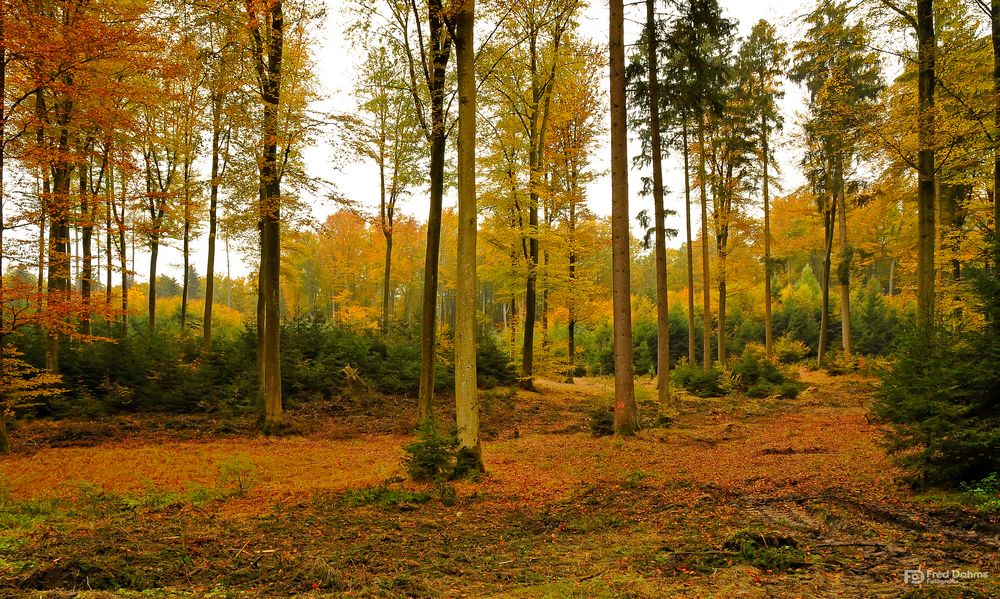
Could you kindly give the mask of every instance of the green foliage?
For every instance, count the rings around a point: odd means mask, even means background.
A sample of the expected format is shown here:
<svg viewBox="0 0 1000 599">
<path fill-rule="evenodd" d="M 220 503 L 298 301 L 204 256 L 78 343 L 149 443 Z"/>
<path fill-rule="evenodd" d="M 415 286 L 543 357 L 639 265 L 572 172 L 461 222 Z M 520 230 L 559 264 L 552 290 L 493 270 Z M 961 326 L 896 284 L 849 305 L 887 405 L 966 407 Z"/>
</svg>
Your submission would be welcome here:
<svg viewBox="0 0 1000 599">
<path fill-rule="evenodd" d="M 606 406 L 600 406 L 591 410 L 589 414 L 590 430 L 594 436 L 612 436 L 614 433 L 614 412 L 613 408 Z"/>
<path fill-rule="evenodd" d="M 787 332 L 774 341 L 772 348 L 775 356 L 781 362 L 787 364 L 792 364 L 800 362 L 809 354 L 810 350 L 808 346 L 800 340 L 795 338 L 790 332 Z"/>
<path fill-rule="evenodd" d="M 255 484 L 256 470 L 250 458 L 243 454 L 234 454 L 218 465 L 218 473 L 219 487 L 238 497 L 245 497 Z"/>
<path fill-rule="evenodd" d="M 781 534 L 755 530 L 742 530 L 729 537 L 724 544 L 724 549 L 732 551 L 739 560 L 764 571 L 779 572 L 786 572 L 809 566 L 805 553 L 799 548 L 795 539 Z"/>
<path fill-rule="evenodd" d="M 640 485 L 642 481 L 652 477 L 652 475 L 641 470 L 636 470 L 631 472 L 627 475 L 622 483 L 622 487 L 629 489 L 637 488 Z"/>
<path fill-rule="evenodd" d="M 352 507 L 371 505 L 376 505 L 383 508 L 407 506 L 417 504 L 425 503 L 431 499 L 430 495 L 423 492 L 391 488 L 382 484 L 382 486 L 347 491 L 344 495 L 343 499 L 345 506 Z"/>
<path fill-rule="evenodd" d="M 672 376 L 673 382 L 698 397 L 722 397 L 732 391 L 731 385 L 724 372 L 718 368 L 711 368 L 705 371 L 701 366 L 681 361 L 674 370 Z"/>
<path fill-rule="evenodd" d="M 759 382 L 748 387 L 745 392 L 746 396 L 754 398 L 766 398 L 777 394 L 781 391 L 776 385 L 766 382 Z"/>
<path fill-rule="evenodd" d="M 111 343 L 68 344 L 59 360 L 67 391 L 61 396 L 45 398 L 41 412 L 58 416 L 96 417 L 112 413 L 139 411 L 202 412 L 240 413 L 253 409 L 257 390 L 256 354 L 257 330 L 249 325 L 235 335 L 215 337 L 211 351 L 205 351 L 200 337 L 166 329 L 152 334 L 140 328 Z M 284 322 L 281 329 L 282 390 L 288 404 L 322 398 L 328 400 L 351 390 L 345 372 L 357 374 L 356 384 L 364 390 L 388 394 L 416 395 L 419 385 L 420 354 L 418 330 L 398 326 L 386 334 L 334 325 L 318 314 L 310 314 Z M 516 382 L 516 374 L 492 332 L 480 333 L 477 357 L 477 371 L 480 386 L 487 389 Z M 30 331 L 16 339 L 28 362 L 37 366 L 44 363 L 45 336 Z M 435 380 L 437 389 L 442 392 L 453 385 L 453 369 L 438 363 Z M 114 338 L 113 329 L 97 332 Z"/>
<path fill-rule="evenodd" d="M 913 333 L 901 345 L 893 366 L 882 374 L 882 383 L 874 409 L 876 414 L 891 427 L 886 439 L 888 447 L 902 466 L 908 470 L 910 483 L 925 486 L 951 486 L 958 483 L 982 480 L 990 474 L 1000 471 L 1000 384 L 1000 337 L 987 330 L 937 330 L 930 333 Z"/>
<path fill-rule="evenodd" d="M 454 435 L 442 435 L 436 432 L 430 424 L 425 424 L 418 431 L 418 440 L 404 447 L 405 456 L 404 465 L 411 479 L 420 482 L 441 482 L 448 479 L 455 470 L 457 441 Z"/>
<path fill-rule="evenodd" d="M 603 323 L 589 331 L 579 324 L 577 331 L 577 344 L 584 349 L 581 366 L 586 366 L 586 371 L 593 375 L 605 375 L 614 373 L 613 331 L 610 323 Z M 633 366 L 636 374 L 655 374 L 657 361 L 657 325 L 655 320 L 637 319 L 633 324 Z M 675 364 L 687 356 L 688 346 L 686 314 L 680 309 L 674 306 L 669 313 L 670 348 L 671 364 Z M 700 343 L 701 336 L 700 327 L 696 332 L 696 339 Z M 581 377 L 583 372 L 576 375 Z"/>
<path fill-rule="evenodd" d="M 795 284 L 785 289 L 782 293 L 782 302 L 774 313 L 773 318 L 774 333 L 779 336 L 787 334 L 802 341 L 812 349 L 818 345 L 821 296 L 819 283 L 808 264 L 802 271 Z"/>
<path fill-rule="evenodd" d="M 795 381 L 788 381 L 780 385 L 780 394 L 783 398 L 790 399 L 796 399 L 802 391 L 802 384 Z"/>
<path fill-rule="evenodd" d="M 822 367 L 826 370 L 828 374 L 836 376 L 857 372 L 860 366 L 857 356 L 853 354 L 848 354 L 841 351 L 831 351 L 825 358 Z"/>
<path fill-rule="evenodd" d="M 1000 512 L 1000 474 L 994 471 L 977 483 L 963 483 L 961 486 L 965 500 L 977 509 L 988 512 Z"/>
<path fill-rule="evenodd" d="M 896 346 L 899 331 L 903 329 L 905 321 L 899 313 L 885 302 L 878 282 L 873 278 L 868 284 L 859 289 L 852 304 L 852 335 L 853 351 L 861 355 L 873 356 L 889 354 Z"/>
<path fill-rule="evenodd" d="M 732 375 L 738 389 L 743 390 L 747 396 L 757 398 L 769 397 L 775 395 L 780 395 L 787 398 L 793 398 L 797 396 L 799 391 L 799 386 L 792 375 L 781 367 L 775 360 L 767 358 L 765 348 L 758 344 L 747 344 L 739 358 L 731 364 Z"/>
</svg>

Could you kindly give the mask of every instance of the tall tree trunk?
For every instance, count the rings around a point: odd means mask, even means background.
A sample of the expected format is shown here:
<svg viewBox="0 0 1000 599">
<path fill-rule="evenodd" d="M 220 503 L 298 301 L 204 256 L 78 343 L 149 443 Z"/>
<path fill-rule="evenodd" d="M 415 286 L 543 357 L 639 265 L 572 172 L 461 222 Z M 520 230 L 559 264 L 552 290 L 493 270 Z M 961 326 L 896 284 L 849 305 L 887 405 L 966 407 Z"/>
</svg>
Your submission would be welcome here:
<svg viewBox="0 0 1000 599">
<path fill-rule="evenodd" d="M 687 282 L 688 289 L 687 293 L 688 347 L 688 362 L 692 364 L 696 363 L 696 343 L 694 285 L 694 258 L 692 228 L 691 199 L 689 158 L 688 123 L 687 115 L 682 115 L 682 135 L 684 175 L 686 234 Z"/>
<path fill-rule="evenodd" d="M 212 322 L 215 287 L 215 267 L 218 215 L 218 195 L 220 184 L 221 124 L 222 98 L 221 94 L 215 93 L 212 99 L 212 147 L 210 191 L 209 204 L 209 222 L 207 255 L 204 314 L 203 319 L 203 343 L 206 350 L 211 348 L 213 328 Z"/>
<path fill-rule="evenodd" d="M 421 371 L 418 404 L 418 421 L 422 424 L 430 423 L 432 416 L 435 368 L 436 342 L 438 259 L 440 247 L 441 229 L 441 215 L 443 196 L 443 174 L 445 143 L 443 121 L 437 125 L 442 129 L 435 132 L 432 143 L 431 162 L 431 183 L 430 206 L 427 229 L 427 245 L 424 268 L 424 281 L 422 301 L 421 332 Z"/>
<path fill-rule="evenodd" d="M 477 320 L 476 300 L 477 296 L 476 257 L 477 234 L 476 181 L 476 98 L 474 32 L 474 0 L 465 0 L 456 17 L 456 37 L 455 42 L 459 101 L 458 158 L 458 220 L 455 344 L 456 427 L 459 447 L 456 468 L 457 476 L 484 471 L 481 452 L 479 424 L 479 404 L 477 392 L 476 338 Z"/>
<path fill-rule="evenodd" d="M 658 70 L 657 52 L 658 46 L 655 19 L 654 0 L 646 0 L 647 53 L 651 146 L 655 232 L 655 251 L 657 310 L 657 392 L 660 414 L 664 416 L 671 401 L 670 384 L 669 311 L 667 281 L 666 239 L 663 177 L 662 172 L 662 147 L 660 126 Z"/>
<path fill-rule="evenodd" d="M 123 339 L 128 330 L 128 266 L 125 223 L 126 209 L 123 198 L 121 211 L 121 215 L 119 216 L 115 199 L 113 185 L 110 189 L 111 207 L 116 221 L 117 231 L 119 256 L 121 269 L 121 324 L 120 335 Z"/>
<path fill-rule="evenodd" d="M 263 426 L 265 413 L 265 370 L 264 349 L 264 334 L 266 318 L 263 263 L 258 266 L 257 281 L 256 326 L 256 337 L 257 375 L 258 391 L 255 403 L 258 415 L 258 425 Z M 263 221 L 259 220 L 258 225 L 259 246 L 260 255 L 263 256 Z"/>
<path fill-rule="evenodd" d="M 47 223 L 47 215 L 51 192 L 50 172 L 48 166 L 43 164 L 39 169 L 41 173 L 42 183 L 39 198 L 39 220 L 38 227 L 39 233 L 38 246 L 37 281 L 37 291 L 41 295 L 44 289 L 47 248 L 45 228 Z M 35 93 L 35 110 L 38 123 L 36 131 L 36 143 L 38 148 L 43 148 L 45 144 L 45 131 L 44 124 L 46 120 L 46 108 L 43 90 L 38 88 Z"/>
<path fill-rule="evenodd" d="M 382 307 L 381 324 L 382 332 L 386 333 L 388 329 L 390 313 L 392 236 L 392 229 L 387 212 L 385 167 L 384 161 L 380 160 L 379 168 L 380 174 L 380 225 L 386 244 L 384 259 L 384 267 L 382 289 Z"/>
<path fill-rule="evenodd" d="M 263 429 L 265 433 L 273 432 L 284 424 L 281 382 L 280 347 L 280 229 L 281 207 L 281 174 L 277 159 L 277 141 L 279 137 L 278 112 L 280 102 L 283 50 L 283 13 L 282 0 L 276 0 L 270 7 L 266 63 L 261 74 L 263 110 L 262 133 L 262 157 L 260 171 L 260 208 L 261 228 L 260 291 L 262 303 L 263 329 L 258 358 L 263 382 Z"/>
<path fill-rule="evenodd" d="M 612 284 L 614 329 L 615 395 L 614 429 L 617 435 L 632 435 L 638 428 L 637 411 L 634 390 L 630 274 L 630 242 L 628 184 L 627 131 L 625 88 L 624 42 L 624 13 L 623 0 L 610 0 L 609 44 L 610 64 L 611 149 L 612 249 Z"/>
<path fill-rule="evenodd" d="M 188 303 L 190 291 L 190 238 L 192 225 L 190 183 L 190 159 L 185 155 L 183 180 L 184 190 L 182 248 L 182 266 L 183 267 L 180 319 L 180 327 L 182 332 L 186 330 Z"/>
<path fill-rule="evenodd" d="M 705 126 L 703 111 L 699 110 L 698 115 L 699 171 L 701 222 L 703 309 L 703 367 L 706 371 L 712 367 L 712 316 L 710 294 L 710 280 L 711 282 L 709 259 L 707 193 L 706 189 L 705 140 L 704 132 Z"/>
<path fill-rule="evenodd" d="M 719 306 L 718 311 L 717 352 L 718 360 L 724 364 L 727 357 L 727 301 L 728 297 L 727 286 L 727 267 L 728 249 L 724 241 L 722 246 L 718 248 L 718 302 Z"/>
<path fill-rule="evenodd" d="M 80 215 L 82 220 L 82 266 L 80 280 L 83 309 L 81 319 L 81 333 L 86 336 L 91 335 L 92 329 L 89 305 L 91 300 L 93 273 L 92 239 L 94 225 L 91 205 L 88 193 L 88 169 L 85 162 L 79 166 Z"/>
<path fill-rule="evenodd" d="M 889 274 L 889 278 L 888 295 L 892 297 L 895 293 L 895 258 L 891 256 L 890 261 Z"/>
<path fill-rule="evenodd" d="M 382 307 L 382 327 L 384 333 L 388 330 L 392 307 L 391 271 L 393 244 L 393 233 L 391 229 L 388 229 L 383 232 L 386 244 L 384 258 L 383 288 Z"/>
<path fill-rule="evenodd" d="M 575 358 L 576 342 L 575 337 L 576 319 L 575 306 L 572 292 L 576 277 L 575 231 L 576 225 L 576 202 L 570 202 L 568 224 L 569 232 L 568 255 L 568 275 L 569 287 L 571 292 L 569 301 L 568 312 L 567 335 L 568 369 L 565 382 L 573 384 L 575 374 Z"/>
<path fill-rule="evenodd" d="M 510 316 L 509 339 L 510 355 L 511 361 L 513 361 L 516 344 L 517 316 L 516 296 L 512 294 L 510 301 Z"/>
<path fill-rule="evenodd" d="M 105 242 L 106 250 L 105 260 L 106 276 L 105 305 L 107 309 L 110 309 L 112 302 L 113 268 L 113 262 L 112 213 L 113 181 L 114 173 L 113 168 L 109 163 L 107 173 L 107 182 L 105 190 Z"/>
<path fill-rule="evenodd" d="M 53 193 L 48 202 L 49 212 L 48 277 L 48 300 L 56 305 L 68 303 L 70 291 L 70 234 L 68 218 L 72 167 L 68 161 L 69 143 L 69 130 L 64 126 L 60 132 L 58 143 L 59 155 L 53 167 Z M 50 331 L 47 336 L 46 357 L 46 369 L 54 373 L 59 372 L 59 359 L 61 340 L 61 333 Z"/>
<path fill-rule="evenodd" d="M 5 298 L 4 291 L 4 273 L 3 266 L 5 221 L 4 216 L 4 200 L 5 196 L 4 179 L 6 136 L 6 69 L 7 61 L 5 44 L 0 44 L 0 382 L 5 378 L 5 353 L 6 335 L 3 335 Z M 9 442 L 5 416 L 6 410 L 5 394 L 6 388 L 0 385 L 0 455 L 9 453 Z M 0 13 L 0 39 L 5 39 L 5 15 Z"/>
<path fill-rule="evenodd" d="M 765 279 L 765 346 L 766 354 L 769 358 L 773 356 L 773 330 L 772 307 L 772 268 L 771 245 L 770 208 L 769 183 L 769 142 L 767 130 L 766 116 L 762 116 L 762 163 L 763 177 L 762 181 L 764 218 L 764 257 Z"/>
<path fill-rule="evenodd" d="M 917 325 L 928 332 L 933 323 L 935 292 L 934 286 L 935 254 L 935 183 L 935 124 L 934 119 L 936 42 L 934 26 L 932 0 L 917 0 L 916 27 L 917 31 L 919 72 L 918 77 L 919 104 L 918 117 L 918 169 L 919 173 L 918 196 L 918 258 Z"/>
<path fill-rule="evenodd" d="M 150 237 L 149 282 L 148 305 L 148 327 L 150 332 L 154 332 L 156 328 L 157 273 L 159 246 L 159 234 L 154 232 Z M 158 226 L 154 223 L 154 227 Z"/>
<path fill-rule="evenodd" d="M 851 252 L 848 240 L 847 229 L 845 186 L 841 184 L 837 198 L 838 210 L 839 241 L 841 257 L 841 263 L 838 270 L 841 298 L 841 318 L 842 348 L 845 354 L 850 354 L 852 345 L 851 338 L 850 293 L 850 270 Z"/>
<path fill-rule="evenodd" d="M 993 195 L 994 221 L 993 243 L 994 247 L 993 267 L 996 271 L 1000 271 L 1000 0 L 992 0 L 990 5 L 991 29 L 991 35 L 993 54 L 994 125 L 993 139 L 994 169 Z M 990 315 L 995 334 L 1000 334 L 1000 313 Z"/>
<path fill-rule="evenodd" d="M 444 169 L 446 138 L 444 103 L 445 72 L 451 48 L 442 18 L 442 0 L 429 0 L 428 5 L 429 32 L 432 46 L 432 62 L 428 84 L 430 94 L 431 116 L 430 204 L 427 225 L 427 242 L 425 258 L 421 318 L 421 364 L 418 403 L 418 421 L 421 425 L 433 427 L 432 412 L 435 376 L 437 299 L 440 241 L 441 237 L 441 218 L 443 201 Z"/>
<path fill-rule="evenodd" d="M 829 333 L 829 303 L 830 295 L 832 252 L 837 214 L 837 208 L 839 191 L 843 184 L 842 161 L 838 155 L 831 158 L 834 162 L 833 169 L 833 183 L 829 198 L 825 199 L 829 203 L 823 215 L 824 231 L 824 250 L 821 277 L 821 318 L 818 345 L 817 359 L 818 365 L 822 367 L 825 362 Z"/>
</svg>

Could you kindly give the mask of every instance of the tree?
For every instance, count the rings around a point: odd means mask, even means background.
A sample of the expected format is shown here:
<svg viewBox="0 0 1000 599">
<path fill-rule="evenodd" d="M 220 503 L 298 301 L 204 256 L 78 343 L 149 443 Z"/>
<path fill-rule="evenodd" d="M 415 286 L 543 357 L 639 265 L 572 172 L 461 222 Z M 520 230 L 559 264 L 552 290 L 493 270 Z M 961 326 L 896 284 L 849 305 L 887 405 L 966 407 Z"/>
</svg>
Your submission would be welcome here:
<svg viewBox="0 0 1000 599">
<path fill-rule="evenodd" d="M 484 471 L 479 436 L 479 411 L 476 362 L 477 300 L 476 251 L 477 239 L 476 176 L 476 96 L 474 36 L 475 0 L 461 0 L 455 12 L 455 42 L 459 97 L 458 120 L 458 219 L 455 354 L 456 423 L 459 443 L 457 473 Z"/>
<path fill-rule="evenodd" d="M 498 110 L 498 118 L 511 121 L 499 124 L 514 136 L 499 140 L 509 164 L 510 205 L 506 206 L 519 231 L 525 266 L 525 290 L 523 308 L 523 332 L 521 354 L 521 383 L 527 388 L 532 388 L 535 358 L 534 352 L 540 273 L 540 244 L 553 216 L 547 180 L 545 153 L 552 116 L 552 100 L 570 62 L 576 59 L 572 38 L 576 17 L 582 7 L 580 0 L 530 0 L 514 4 L 499 23 L 499 41 L 493 45 L 489 62 L 493 63 L 487 81 L 503 108 Z M 547 324 L 544 312 L 548 289 L 547 285 L 543 291 L 543 327 Z M 523 168 L 526 172 L 526 181 L 516 180 L 516 174 Z"/>
<path fill-rule="evenodd" d="M 259 303 L 262 307 L 257 324 L 260 338 L 258 359 L 262 402 L 262 426 L 266 433 L 282 426 L 284 420 L 281 387 L 279 302 L 281 190 L 281 169 L 278 158 L 279 125 L 278 120 L 281 99 L 282 67 L 284 47 L 284 23 L 283 0 L 246 0 L 245 6 L 251 37 L 250 43 L 251 59 L 257 79 L 257 91 L 261 102 L 262 118 L 260 125 L 259 190 L 258 214 L 261 237 L 260 250 Z"/>
<path fill-rule="evenodd" d="M 657 388 L 661 414 L 671 401 L 670 394 L 669 308 L 667 290 L 666 234 L 662 164 L 662 151 L 660 109 L 660 95 L 657 64 L 658 56 L 658 40 L 654 0 L 646 0 L 646 36 L 648 69 L 648 98 L 650 118 L 651 148 L 655 229 L 656 290 L 657 300 Z"/>
<path fill-rule="evenodd" d="M 205 63 L 202 87 L 207 98 L 209 112 L 210 160 L 207 247 L 207 256 L 205 276 L 205 299 L 202 328 L 203 344 L 206 349 L 211 348 L 213 331 L 213 313 L 215 298 L 215 279 L 219 217 L 219 195 L 230 164 L 230 147 L 237 121 L 235 114 L 240 99 L 237 92 L 243 69 L 232 67 L 239 64 L 240 40 L 239 19 L 229 12 L 235 9 L 224 10 L 219 6 L 211 6 L 200 9 L 196 6 L 201 32 L 202 59 Z"/>
<path fill-rule="evenodd" d="M 870 46 L 866 27 L 860 22 L 851 24 L 848 20 L 848 5 L 830 0 L 824 0 L 805 18 L 809 26 L 806 38 L 794 46 L 794 64 L 790 75 L 793 81 L 804 83 L 809 93 L 810 116 L 805 128 L 807 140 L 806 167 L 824 223 L 824 260 L 822 277 L 823 301 L 818 357 L 821 363 L 825 358 L 829 332 L 829 290 L 831 282 L 832 247 L 838 212 L 841 218 L 842 257 L 839 277 L 842 287 L 849 289 L 851 252 L 846 243 L 846 178 L 859 149 L 859 132 L 873 101 L 882 87 L 879 58 L 875 53 L 865 49 Z M 842 340 L 845 351 L 849 351 L 850 344 L 848 312 Z M 849 297 L 841 304 L 849 308 Z"/>
<path fill-rule="evenodd" d="M 592 287 L 587 264 L 599 250 L 587 236 L 595 217 L 586 207 L 585 186 L 595 178 L 596 173 L 590 166 L 592 152 L 602 129 L 603 98 L 599 92 L 599 67 L 605 60 L 596 47 L 588 44 L 578 49 L 567 49 L 577 57 L 566 64 L 566 72 L 552 99 L 550 130 L 546 150 L 548 168 L 551 174 L 551 201 L 556 229 L 549 245 L 565 251 L 567 269 L 565 278 L 556 291 L 556 304 L 565 307 L 567 319 L 567 382 L 572 383 L 576 368 L 576 330 L 579 318 L 586 316 L 587 289 Z M 556 279 L 550 271 L 549 280 Z"/>
<path fill-rule="evenodd" d="M 678 83 L 677 97 L 684 115 L 691 113 L 696 128 L 698 155 L 698 178 L 700 194 L 703 306 L 703 368 L 707 370 L 712 364 L 711 338 L 712 322 L 708 236 L 708 214 L 706 157 L 707 147 L 705 134 L 707 117 L 721 110 L 721 99 L 720 94 L 728 75 L 720 55 L 720 49 L 728 47 L 734 24 L 722 16 L 717 0 L 687 0 L 679 7 L 681 15 L 669 37 L 670 43 L 683 58 L 687 80 Z"/>
<path fill-rule="evenodd" d="M 933 325 L 935 297 L 935 202 L 936 197 L 935 176 L 935 90 L 937 83 L 935 75 L 935 62 L 937 50 L 934 22 L 934 6 L 932 0 L 916 0 L 916 14 L 909 13 L 892 0 L 880 0 L 884 5 L 897 14 L 913 29 L 917 39 L 918 85 L 918 110 L 917 114 L 918 144 L 917 160 L 918 182 L 917 190 L 918 198 L 917 324 L 920 329 L 928 330 Z"/>
<path fill-rule="evenodd" d="M 394 229 L 398 200 L 408 194 L 412 188 L 422 180 L 420 155 L 425 152 L 410 93 L 406 87 L 403 64 L 395 52 L 397 48 L 388 42 L 382 46 L 369 51 L 356 86 L 355 95 L 359 99 L 362 116 L 350 116 L 342 119 L 349 136 L 349 146 L 360 154 L 374 161 L 379 171 L 379 211 L 377 219 L 385 244 L 382 295 L 382 328 L 386 331 L 390 319 L 392 299 L 392 279 L 391 275 Z"/>
<path fill-rule="evenodd" d="M 624 9 L 622 0 L 610 0 L 609 15 L 610 101 L 611 117 L 612 276 L 615 364 L 615 405 L 614 430 L 617 435 L 632 435 L 638 427 L 634 389 L 631 307 L 630 260 L 631 235 L 629 229 L 627 135 L 627 116 L 625 94 L 624 33 Z"/>
<path fill-rule="evenodd" d="M 768 357 L 773 356 L 772 287 L 772 269 L 770 211 L 770 165 L 772 160 L 771 137 L 773 132 L 781 129 L 782 119 L 776 101 L 782 97 L 781 80 L 785 73 L 787 46 L 778 39 L 774 26 L 762 19 L 753 26 L 750 35 L 741 48 L 739 57 L 746 79 L 751 121 L 760 144 L 758 149 L 761 168 L 761 183 L 764 225 L 764 254 L 763 258 L 765 277 L 764 296 L 765 316 L 765 349 Z"/>
</svg>

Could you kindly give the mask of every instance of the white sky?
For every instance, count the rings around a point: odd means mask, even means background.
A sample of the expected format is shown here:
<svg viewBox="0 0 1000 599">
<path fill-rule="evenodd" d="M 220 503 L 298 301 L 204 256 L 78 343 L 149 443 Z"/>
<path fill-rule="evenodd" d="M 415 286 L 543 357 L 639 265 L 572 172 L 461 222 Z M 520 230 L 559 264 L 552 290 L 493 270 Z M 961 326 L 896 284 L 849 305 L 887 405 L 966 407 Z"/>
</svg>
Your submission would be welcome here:
<svg viewBox="0 0 1000 599">
<path fill-rule="evenodd" d="M 353 110 L 355 102 L 351 95 L 355 73 L 362 53 L 352 48 L 343 37 L 346 20 L 340 9 L 338 0 L 325 0 L 328 9 L 325 23 L 320 26 L 317 35 L 320 40 L 316 62 L 321 95 L 324 99 L 316 108 L 324 112 L 347 112 Z M 316 145 L 306 150 L 306 161 L 309 174 L 333 181 L 341 193 L 350 199 L 373 210 L 378 206 L 378 175 L 374 164 L 361 162 L 351 164 L 338 171 L 333 168 L 332 148 L 322 136 Z M 726 17 L 737 19 L 739 37 L 745 36 L 756 21 L 762 18 L 771 21 L 786 40 L 793 39 L 799 28 L 795 20 L 802 11 L 802 3 L 794 0 L 720 0 Z M 798 167 L 799 151 L 791 141 L 798 137 L 797 114 L 803 110 L 803 92 L 796 86 L 788 82 L 782 107 L 785 118 L 785 130 L 777 147 L 777 160 L 782 171 L 782 182 L 785 190 L 791 190 L 802 182 Z M 679 156 L 669 155 L 665 164 L 665 182 L 667 186 L 667 206 L 679 212 L 666 225 L 682 232 L 673 243 L 678 246 L 683 235 L 683 177 Z M 607 43 L 607 0 L 592 0 L 581 21 L 582 33 L 598 43 Z M 597 215 L 610 215 L 610 178 L 602 175 L 588 187 L 588 204 Z M 649 175 L 632 168 L 629 181 L 630 211 L 633 216 L 641 210 L 651 208 L 651 199 L 639 196 L 642 175 Z M 626 6 L 626 43 L 633 43 L 639 35 L 640 23 L 646 18 L 644 5 Z M 400 202 L 401 210 L 424 221 L 427 215 L 427 190 L 418 190 L 412 197 Z M 161 271 L 180 278 L 181 253 L 172 247 L 161 251 Z M 328 200 L 318 198 L 313 201 L 313 216 L 319 223 L 338 208 Z M 600 171 L 607 171 L 610 160 L 610 148 L 605 144 L 596 149 L 594 166 Z M 197 243 L 192 261 L 199 273 L 204 273 L 205 243 L 203 238 Z M 232 256 L 233 276 L 245 275 L 247 270 L 235 252 Z M 638 151 L 638 145 L 630 139 L 630 157 Z M 445 205 L 454 204 L 453 194 L 446 194 Z M 140 278 L 144 267 L 140 257 L 138 268 Z M 604 88 L 608 87 L 606 74 Z"/>
</svg>

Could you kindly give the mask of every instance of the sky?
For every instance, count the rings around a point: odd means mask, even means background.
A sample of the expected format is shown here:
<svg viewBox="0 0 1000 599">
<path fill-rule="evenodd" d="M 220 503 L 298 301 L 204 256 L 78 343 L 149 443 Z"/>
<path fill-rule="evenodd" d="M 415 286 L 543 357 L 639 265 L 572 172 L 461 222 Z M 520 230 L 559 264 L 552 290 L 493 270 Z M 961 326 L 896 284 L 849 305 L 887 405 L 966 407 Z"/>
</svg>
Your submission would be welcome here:
<svg viewBox="0 0 1000 599">
<path fill-rule="evenodd" d="M 348 21 L 337 0 L 326 0 L 328 10 L 324 22 L 318 27 L 317 74 L 322 101 L 314 108 L 324 113 L 348 113 L 354 110 L 355 102 L 351 95 L 356 69 L 362 58 L 362 51 L 351 47 L 343 35 Z M 378 173 L 373 163 L 360 161 L 335 169 L 330 134 L 319 136 L 316 144 L 304 150 L 308 174 L 334 182 L 338 193 L 374 213 L 378 205 Z M 738 22 L 738 36 L 745 37 L 754 23 L 762 18 L 774 23 L 783 39 L 792 39 L 799 28 L 796 20 L 803 10 L 801 2 L 793 0 L 719 0 L 725 15 Z M 781 101 L 786 126 L 776 148 L 776 160 L 780 169 L 779 181 L 783 189 L 790 191 L 802 183 L 797 165 L 801 156 L 794 142 L 797 137 L 799 115 L 804 109 L 803 92 L 793 83 L 785 83 L 785 96 Z M 668 155 L 664 163 L 667 207 L 679 213 L 668 220 L 667 226 L 682 232 L 672 243 L 678 247 L 683 234 L 683 176 L 679 155 Z M 598 43 L 607 43 L 608 0 L 592 0 L 581 19 L 582 34 Z M 610 177 L 604 174 L 592 182 L 587 189 L 587 203 L 597 215 L 610 215 Z M 641 178 L 649 174 L 632 167 L 630 171 L 629 191 L 631 216 L 652 207 L 652 198 L 640 196 Z M 427 190 L 423 188 L 400 202 L 400 210 L 421 220 L 427 219 Z M 645 9 L 634 3 L 626 8 L 626 44 L 638 38 Z M 175 248 L 166 248 L 161 254 L 161 270 L 180 278 L 181 253 Z M 312 216 L 316 222 L 321 222 L 340 207 L 325 197 L 311 198 Z M 610 161 L 610 149 L 606 142 L 595 150 L 594 170 L 607 172 Z M 192 261 L 200 274 L 204 269 L 206 251 L 203 238 L 197 245 Z M 232 258 L 233 277 L 246 275 L 248 268 L 234 251 Z M 630 136 L 629 153 L 631 158 L 638 150 L 638 145 Z M 454 194 L 446 194 L 445 205 L 454 205 Z M 693 227 L 699 228 L 696 210 Z M 604 88 L 610 87 L 605 71 Z"/>
</svg>

